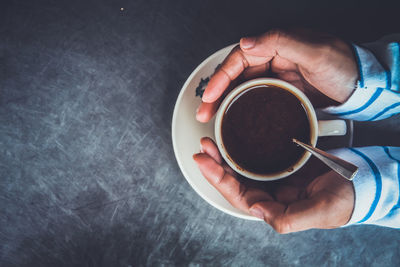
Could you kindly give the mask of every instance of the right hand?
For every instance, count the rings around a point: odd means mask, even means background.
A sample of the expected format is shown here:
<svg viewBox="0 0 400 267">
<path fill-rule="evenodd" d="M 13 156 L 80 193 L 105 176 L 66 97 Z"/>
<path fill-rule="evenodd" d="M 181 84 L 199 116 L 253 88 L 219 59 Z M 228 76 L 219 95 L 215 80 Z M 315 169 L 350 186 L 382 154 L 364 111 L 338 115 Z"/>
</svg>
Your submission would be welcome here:
<svg viewBox="0 0 400 267">
<path fill-rule="evenodd" d="M 312 159 L 298 172 L 281 181 L 269 182 L 260 182 L 241 178 L 239 174 L 234 172 L 223 160 L 215 143 L 209 138 L 202 138 L 200 143 L 202 152 L 194 155 L 193 157 L 203 175 L 211 185 L 215 187 L 230 204 L 240 210 L 262 219 L 269 224 L 279 233 L 287 233 L 301 231 L 314 228 L 323 229 L 337 228 L 346 224 L 350 219 L 354 208 L 355 196 L 352 182 L 344 179 L 334 171 L 327 171 L 327 167 L 316 159 Z"/>
<path fill-rule="evenodd" d="M 286 81 L 294 85 L 301 90 L 308 96 L 315 107 L 321 107 L 344 102 L 348 99 L 354 90 L 358 76 L 357 64 L 351 46 L 345 42 L 335 37 L 313 33 L 307 31 L 297 32 L 271 31 L 257 37 L 242 38 L 239 45 L 233 49 L 211 78 L 203 95 L 201 104 L 196 115 L 197 120 L 201 122 L 208 122 L 216 112 L 225 92 L 231 83 L 240 76 L 248 79 L 260 75 L 267 76 L 267 72 L 272 72 L 278 78 Z"/>
</svg>

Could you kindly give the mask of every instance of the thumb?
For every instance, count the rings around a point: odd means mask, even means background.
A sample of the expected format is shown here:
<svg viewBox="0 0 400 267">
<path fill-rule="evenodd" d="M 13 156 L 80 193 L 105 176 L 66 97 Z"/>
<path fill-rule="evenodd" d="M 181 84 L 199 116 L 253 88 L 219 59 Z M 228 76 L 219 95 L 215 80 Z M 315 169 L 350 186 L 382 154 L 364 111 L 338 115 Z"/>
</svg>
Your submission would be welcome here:
<svg viewBox="0 0 400 267">
<path fill-rule="evenodd" d="M 323 194 L 319 194 L 310 199 L 299 200 L 288 205 L 275 201 L 264 201 L 253 204 L 249 209 L 250 213 L 257 217 L 262 218 L 269 224 L 279 233 L 287 233 L 301 231 L 313 228 L 330 228 L 329 217 L 327 213 L 330 209 L 325 206 L 327 202 Z"/>
<path fill-rule="evenodd" d="M 240 40 L 240 48 L 245 54 L 263 57 L 274 57 L 278 55 L 292 62 L 303 66 L 304 67 L 312 66 L 318 58 L 320 54 L 318 50 L 326 47 L 323 42 L 317 40 L 311 40 L 311 38 L 316 39 L 315 35 L 307 34 L 298 34 L 274 30 L 276 31 L 270 31 L 258 37 L 245 37 Z"/>
</svg>

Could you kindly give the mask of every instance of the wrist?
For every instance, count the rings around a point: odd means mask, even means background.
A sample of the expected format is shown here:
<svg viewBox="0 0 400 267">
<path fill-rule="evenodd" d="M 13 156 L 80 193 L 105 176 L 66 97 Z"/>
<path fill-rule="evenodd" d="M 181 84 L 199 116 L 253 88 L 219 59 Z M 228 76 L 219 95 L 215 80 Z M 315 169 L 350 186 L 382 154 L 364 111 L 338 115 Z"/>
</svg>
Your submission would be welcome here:
<svg viewBox="0 0 400 267">
<path fill-rule="evenodd" d="M 355 48 L 351 43 L 343 42 L 346 48 L 344 51 L 344 56 L 347 60 L 345 59 L 343 68 L 345 72 L 344 75 L 346 77 L 347 81 L 341 92 L 341 96 L 339 102 L 343 104 L 350 98 L 359 85 L 360 77 L 361 74 L 360 69 L 360 61 L 359 57 Z"/>
</svg>

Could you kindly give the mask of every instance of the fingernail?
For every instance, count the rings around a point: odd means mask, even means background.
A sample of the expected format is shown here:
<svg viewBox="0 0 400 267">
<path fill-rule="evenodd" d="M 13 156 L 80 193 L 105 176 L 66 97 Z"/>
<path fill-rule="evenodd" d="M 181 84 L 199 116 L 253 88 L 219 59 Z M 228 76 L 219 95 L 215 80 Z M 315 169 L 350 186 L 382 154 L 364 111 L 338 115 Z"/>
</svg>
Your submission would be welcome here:
<svg viewBox="0 0 400 267">
<path fill-rule="evenodd" d="M 196 110 L 195 114 L 196 120 L 200 121 L 201 123 L 201 117 L 199 113 L 200 105 Z"/>
<path fill-rule="evenodd" d="M 256 208 L 251 208 L 250 211 L 251 214 L 256 217 L 260 219 L 264 220 L 264 215 L 262 211 L 260 209 Z"/>
<path fill-rule="evenodd" d="M 212 102 L 211 101 L 211 97 L 207 94 L 203 94 L 202 101 L 208 103 Z"/>
<path fill-rule="evenodd" d="M 245 49 L 249 49 L 254 47 L 256 42 L 256 38 L 252 37 L 243 37 L 245 38 L 241 38 L 240 43 L 240 47 Z"/>
<path fill-rule="evenodd" d="M 203 147 L 202 146 L 200 142 L 200 153 L 204 153 Z"/>
</svg>

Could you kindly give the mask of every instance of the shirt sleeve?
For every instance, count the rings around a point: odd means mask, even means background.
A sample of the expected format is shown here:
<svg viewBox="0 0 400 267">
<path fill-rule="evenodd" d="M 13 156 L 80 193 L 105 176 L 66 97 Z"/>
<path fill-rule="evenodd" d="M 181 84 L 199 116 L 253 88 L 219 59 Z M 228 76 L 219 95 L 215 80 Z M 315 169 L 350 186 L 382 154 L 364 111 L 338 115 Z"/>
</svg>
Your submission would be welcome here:
<svg viewBox="0 0 400 267">
<path fill-rule="evenodd" d="M 400 190 L 400 147 L 376 147 L 352 148 L 347 148 L 332 150 L 329 152 L 358 166 L 359 170 L 353 180 L 355 195 L 355 204 L 352 216 L 347 225 L 362 224 L 371 224 L 400 229 L 400 198 L 399 194 Z"/>
<path fill-rule="evenodd" d="M 384 39 L 376 42 L 362 45 L 353 45 L 355 55 L 359 69 L 359 79 L 357 82 L 356 88 L 353 93 L 347 101 L 341 105 L 326 108 L 322 111 L 347 119 L 366 121 L 373 121 L 387 118 L 400 112 L 400 49 L 399 36 Z"/>
<path fill-rule="evenodd" d="M 322 111 L 347 119 L 366 121 L 371 121 L 385 119 L 400 112 L 400 35 L 394 35 L 373 43 L 361 45 L 353 45 L 355 55 L 359 69 L 359 79 L 355 90 L 348 100 L 341 105 L 326 108 Z M 329 152 L 358 166 L 359 170 L 353 181 L 355 193 L 355 206 L 350 221 L 345 225 L 364 224 L 372 224 L 400 229 L 400 147 L 382 147 L 372 146 L 374 147 L 336 149 Z"/>
</svg>

